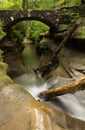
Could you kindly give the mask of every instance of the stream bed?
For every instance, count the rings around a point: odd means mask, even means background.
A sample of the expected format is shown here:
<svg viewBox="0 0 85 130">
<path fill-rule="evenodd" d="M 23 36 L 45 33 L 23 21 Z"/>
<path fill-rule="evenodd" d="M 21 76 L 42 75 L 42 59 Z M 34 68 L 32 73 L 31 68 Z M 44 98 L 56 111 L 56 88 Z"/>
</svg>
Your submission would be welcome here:
<svg viewBox="0 0 85 130">
<path fill-rule="evenodd" d="M 36 118 L 38 118 L 41 116 L 41 118 L 43 121 L 45 117 L 45 123 L 47 118 L 48 121 L 47 114 L 50 115 L 51 121 L 53 121 L 48 123 L 49 125 L 46 124 L 46 128 L 51 130 L 84 130 L 85 122 L 85 91 L 79 91 L 74 94 L 67 94 L 53 98 L 49 100 L 41 99 L 38 96 L 38 94 L 44 90 L 47 90 L 59 86 L 66 84 L 73 81 L 82 76 L 84 76 L 85 72 L 84 73 L 85 67 L 85 57 L 84 59 L 85 54 L 77 51 L 75 51 L 72 49 L 68 50 L 67 48 L 63 48 L 59 56 L 60 63 L 61 67 L 60 69 L 61 71 L 63 67 L 65 69 L 64 73 L 66 72 L 70 77 L 62 77 L 62 73 L 60 76 L 60 70 L 58 74 L 58 70 L 57 72 L 57 76 L 49 78 L 48 80 L 45 80 L 40 77 L 37 77 L 35 73 L 31 70 L 35 69 L 40 66 L 38 57 L 36 55 L 35 51 L 33 51 L 33 47 L 28 45 L 24 50 L 22 55 L 24 64 L 26 67 L 28 71 L 28 73 L 26 73 L 14 79 L 13 79 L 15 83 L 17 83 L 23 86 L 23 88 L 31 94 L 37 102 L 42 104 L 42 105 L 46 104 L 48 106 L 43 106 L 45 114 L 43 113 L 44 114 L 43 118 L 42 118 L 42 114 L 40 115 L 39 112 L 42 109 L 40 105 L 37 109 L 38 114 L 36 114 Z M 54 122 L 60 126 L 58 128 L 58 125 L 55 129 L 55 127 L 52 123 Z M 48 112 L 48 107 L 51 107 L 52 111 Z M 41 129 L 41 125 L 39 130 L 44 130 L 43 126 L 42 128 Z M 39 119 L 38 119 L 38 126 L 40 121 Z M 31 71 L 29 72 L 29 67 Z M 54 111 L 55 109 L 57 112 L 57 113 Z M 33 107 L 33 111 L 35 110 Z M 43 61 L 42 61 L 43 63 L 45 62 Z M 45 56 L 44 59 L 46 58 Z M 34 106 L 33 103 L 32 105 Z M 51 127 L 52 125 L 52 129 Z M 33 116 L 34 118 L 34 115 Z"/>
</svg>

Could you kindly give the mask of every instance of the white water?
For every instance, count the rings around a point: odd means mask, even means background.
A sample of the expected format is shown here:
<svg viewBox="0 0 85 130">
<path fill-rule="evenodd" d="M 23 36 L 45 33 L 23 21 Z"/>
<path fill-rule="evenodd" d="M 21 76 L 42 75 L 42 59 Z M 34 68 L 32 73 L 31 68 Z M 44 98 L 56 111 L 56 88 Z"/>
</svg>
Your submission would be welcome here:
<svg viewBox="0 0 85 130">
<path fill-rule="evenodd" d="M 47 89 L 47 83 L 45 83 L 45 81 L 43 79 L 35 77 L 37 76 L 33 74 L 35 73 L 30 73 L 32 74 L 27 75 L 29 74 L 25 74 L 19 77 L 14 79 L 15 82 L 21 84 L 26 90 L 30 92 L 32 96 L 36 99 L 40 99 L 38 97 L 38 94 L 42 91 Z"/>
<path fill-rule="evenodd" d="M 61 96 L 54 98 L 56 99 L 52 99 L 49 101 L 43 101 L 45 102 L 52 106 L 65 112 L 66 113 L 67 113 L 72 116 L 80 119 L 85 121 L 85 91 L 78 91 L 80 92 L 76 92 L 75 94 L 68 94 Z M 39 99 L 38 96 L 39 93 L 44 90 L 57 86 L 59 86 L 66 83 L 73 81 L 73 79 L 66 78 L 62 78 L 58 77 L 54 78 L 51 79 L 46 82 L 42 79 L 38 79 L 34 74 L 30 74 L 30 75 L 25 74 L 13 80 L 16 82 L 22 85 L 23 87 L 24 85 L 24 88 L 32 94 L 32 96 L 36 98 L 37 99 Z"/>
</svg>

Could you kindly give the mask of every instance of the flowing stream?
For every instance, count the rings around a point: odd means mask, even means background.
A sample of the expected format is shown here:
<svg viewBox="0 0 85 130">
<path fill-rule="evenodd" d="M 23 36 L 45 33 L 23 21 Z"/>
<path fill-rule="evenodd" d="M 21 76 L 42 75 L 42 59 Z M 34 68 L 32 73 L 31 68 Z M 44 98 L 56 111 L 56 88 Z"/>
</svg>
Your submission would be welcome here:
<svg viewBox="0 0 85 130">
<path fill-rule="evenodd" d="M 50 100 L 51 101 L 47 101 L 43 100 L 43 102 L 44 102 L 60 110 L 65 112 L 66 113 L 67 113 L 73 117 L 80 119 L 85 121 L 85 91 L 80 91 L 73 94 L 68 94 L 60 96 Z M 37 100 L 38 100 L 38 99 L 42 101 L 41 99 L 38 98 L 38 95 L 41 91 L 52 88 L 54 87 L 63 85 L 73 81 L 74 80 L 76 79 L 68 78 L 56 77 L 52 78 L 47 81 L 44 80 L 44 79 L 37 77 L 33 71 L 31 71 L 30 72 L 30 73 L 23 74 L 23 75 L 14 79 L 15 82 L 21 84 L 26 90 L 30 92 L 33 97 Z M 30 70 L 32 70 L 34 66 L 35 69 L 38 65 L 39 67 L 39 62 L 38 62 L 39 60 L 33 47 L 32 45 L 31 47 L 29 43 L 28 46 L 26 46 L 24 50 L 22 55 L 24 63 L 29 71 L 29 67 L 30 67 Z"/>
<path fill-rule="evenodd" d="M 76 92 L 75 94 L 68 94 L 60 96 L 50 100 L 51 101 L 44 101 L 44 100 L 42 101 L 60 110 L 65 112 L 66 113 L 67 113 L 73 117 L 80 119 L 85 121 L 85 91 L 78 91 L 80 92 Z M 21 84 L 25 89 L 31 93 L 33 97 L 37 100 L 39 99 L 38 96 L 39 92 L 43 91 L 44 90 L 52 88 L 56 86 L 60 86 L 60 85 L 68 83 L 74 80 L 74 79 L 67 78 L 57 77 L 51 79 L 47 81 L 46 82 L 42 79 L 37 78 L 35 74 L 33 73 L 29 74 L 25 74 L 13 80 L 17 83 Z"/>
</svg>

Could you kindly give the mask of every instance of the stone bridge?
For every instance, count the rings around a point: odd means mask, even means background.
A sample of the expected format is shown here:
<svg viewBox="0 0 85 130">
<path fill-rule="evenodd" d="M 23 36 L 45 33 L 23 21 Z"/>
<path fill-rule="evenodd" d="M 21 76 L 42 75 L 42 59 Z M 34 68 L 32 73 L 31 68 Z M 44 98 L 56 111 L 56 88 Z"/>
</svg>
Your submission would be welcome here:
<svg viewBox="0 0 85 130">
<path fill-rule="evenodd" d="M 61 15 L 59 10 L 0 10 L 0 19 L 4 21 L 4 31 L 8 31 L 11 26 L 12 26 L 18 22 L 26 20 L 36 20 L 42 22 L 47 25 L 49 26 L 51 31 L 56 31 L 59 24 L 65 23 L 67 22 L 68 24 L 69 20 L 66 19 L 70 19 L 68 18 L 70 17 L 65 15 L 63 20 L 62 22 L 62 18 L 63 16 Z"/>
<path fill-rule="evenodd" d="M 9 30 L 11 27 L 12 26 L 18 22 L 26 20 L 36 20 L 42 22 L 47 25 L 49 26 L 51 31 L 57 31 L 58 25 L 61 24 L 68 24 L 72 21 L 71 20 L 75 18 L 75 16 L 79 15 L 80 16 L 84 16 L 85 18 L 85 4 L 84 6 L 80 5 L 82 6 L 67 7 L 61 8 L 63 9 L 49 10 L 0 10 L 0 19 L 4 21 L 4 27 L 3 25 L 4 31 L 9 31 Z"/>
<path fill-rule="evenodd" d="M 25 20 L 36 20 L 44 23 L 49 26 L 52 30 L 56 30 L 59 23 L 59 20 L 61 17 L 58 12 L 57 10 L 0 10 L 0 17 L 3 21 L 4 19 L 4 30 L 7 31 L 9 30 L 9 28 L 18 22 Z"/>
</svg>

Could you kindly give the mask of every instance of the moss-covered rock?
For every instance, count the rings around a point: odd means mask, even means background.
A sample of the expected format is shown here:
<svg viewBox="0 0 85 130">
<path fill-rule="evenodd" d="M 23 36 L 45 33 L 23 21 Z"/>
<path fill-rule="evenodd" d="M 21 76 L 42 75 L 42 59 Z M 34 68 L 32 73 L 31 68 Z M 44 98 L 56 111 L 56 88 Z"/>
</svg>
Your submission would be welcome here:
<svg viewBox="0 0 85 130">
<path fill-rule="evenodd" d="M 12 78 L 8 78 L 10 77 L 6 75 L 7 68 L 7 64 L 6 64 L 2 62 L 0 62 L 0 87 L 3 86 L 5 86 L 14 82 L 10 79 Z"/>
<path fill-rule="evenodd" d="M 81 39 L 85 39 L 85 23 L 84 23 L 80 26 L 79 26 L 74 34 L 74 37 Z"/>
</svg>

